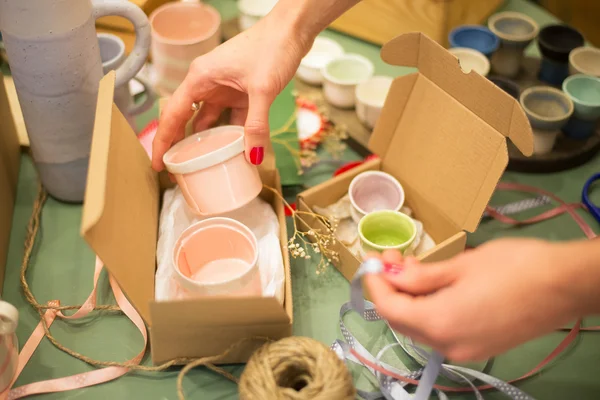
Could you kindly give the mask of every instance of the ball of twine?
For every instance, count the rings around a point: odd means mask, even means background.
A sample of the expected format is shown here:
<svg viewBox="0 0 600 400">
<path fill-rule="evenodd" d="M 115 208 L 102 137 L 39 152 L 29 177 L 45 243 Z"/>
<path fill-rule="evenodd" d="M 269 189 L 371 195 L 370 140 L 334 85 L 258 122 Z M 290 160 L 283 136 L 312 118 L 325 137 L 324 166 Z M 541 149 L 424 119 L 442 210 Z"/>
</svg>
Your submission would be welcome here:
<svg viewBox="0 0 600 400">
<path fill-rule="evenodd" d="M 317 340 L 305 337 L 290 337 L 278 341 L 265 344 L 254 353 L 248 362 L 241 376 L 239 387 L 240 400 L 355 400 L 356 393 L 351 376 L 346 366 L 333 351 Z"/>
</svg>

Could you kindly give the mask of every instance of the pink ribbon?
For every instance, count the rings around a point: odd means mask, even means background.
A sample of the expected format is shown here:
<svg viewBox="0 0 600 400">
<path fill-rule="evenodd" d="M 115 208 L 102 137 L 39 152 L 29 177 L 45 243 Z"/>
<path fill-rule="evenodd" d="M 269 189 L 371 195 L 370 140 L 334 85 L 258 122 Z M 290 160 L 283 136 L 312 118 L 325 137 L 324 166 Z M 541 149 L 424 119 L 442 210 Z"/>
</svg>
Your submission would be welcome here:
<svg viewBox="0 0 600 400">
<path fill-rule="evenodd" d="M 44 327 L 41 320 L 24 346 L 19 355 L 18 367 L 14 377 L 8 389 L 0 395 L 0 399 L 18 399 L 37 394 L 68 391 L 87 387 L 111 381 L 120 377 L 128 372 L 130 368 L 113 366 L 70 376 L 37 382 L 18 387 L 9 391 L 44 337 Z M 144 340 L 144 346 L 141 352 L 126 363 L 136 365 L 140 363 L 145 353 L 148 339 L 146 327 L 141 317 L 129 302 L 112 276 L 109 276 L 110 285 L 118 305 L 123 312 L 138 328 Z M 96 257 L 93 289 L 86 301 L 78 311 L 70 316 L 66 316 L 60 311 L 53 309 L 48 309 L 45 313 L 43 318 L 49 328 L 57 317 L 73 320 L 85 317 L 95 308 L 98 279 L 104 265 L 100 259 Z M 59 301 L 50 301 L 49 305 L 56 307 L 60 305 Z"/>
</svg>

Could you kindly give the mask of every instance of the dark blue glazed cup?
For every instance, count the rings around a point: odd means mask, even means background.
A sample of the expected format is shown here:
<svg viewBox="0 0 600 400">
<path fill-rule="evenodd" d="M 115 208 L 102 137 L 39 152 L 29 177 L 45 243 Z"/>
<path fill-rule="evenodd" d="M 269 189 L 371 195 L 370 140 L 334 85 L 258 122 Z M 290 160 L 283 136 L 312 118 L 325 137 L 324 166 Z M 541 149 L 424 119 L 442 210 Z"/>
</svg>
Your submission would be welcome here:
<svg viewBox="0 0 600 400">
<path fill-rule="evenodd" d="M 567 25 L 548 25 L 540 30 L 537 43 L 540 51 L 543 57 L 538 78 L 542 81 L 559 87 L 569 74 L 569 53 L 576 48 L 584 45 L 584 39 L 582 34 L 574 28 Z"/>
<path fill-rule="evenodd" d="M 462 47 L 474 49 L 484 54 L 489 58 L 498 48 L 500 44 L 500 40 L 492 31 L 485 27 L 476 25 L 462 25 L 452 30 L 449 35 L 450 47 Z"/>
</svg>

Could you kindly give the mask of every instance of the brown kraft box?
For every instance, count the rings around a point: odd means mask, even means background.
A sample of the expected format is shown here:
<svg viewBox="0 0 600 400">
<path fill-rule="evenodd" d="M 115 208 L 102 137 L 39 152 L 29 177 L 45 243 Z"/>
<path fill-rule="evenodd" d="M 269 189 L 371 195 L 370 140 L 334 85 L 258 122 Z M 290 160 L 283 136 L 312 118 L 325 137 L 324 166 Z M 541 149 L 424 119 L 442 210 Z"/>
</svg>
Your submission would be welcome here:
<svg viewBox="0 0 600 400">
<path fill-rule="evenodd" d="M 413 210 L 415 218 L 423 222 L 425 230 L 437 244 L 434 248 L 419 256 L 422 261 L 436 261 L 449 258 L 463 251 L 466 243 L 466 231 L 475 232 L 483 213 L 508 163 L 507 137 L 525 156 L 533 153 L 533 138 L 529 123 L 518 102 L 484 77 L 475 72 L 465 73 L 461 70 L 457 58 L 433 40 L 421 33 L 408 33 L 397 37 L 383 46 L 380 57 L 388 64 L 418 68 L 418 72 L 396 78 L 392 85 L 380 117 L 369 141 L 369 149 L 380 157 L 298 194 L 298 210 L 314 212 L 313 206 L 325 207 L 340 199 L 347 191 L 351 181 L 357 174 L 367 170 L 382 170 L 396 177 L 404 187 L 406 198 L 405 204 Z M 342 243 L 336 242 L 335 246 L 340 255 L 335 265 L 349 281 L 361 263 Z M 302 215 L 303 219 L 314 229 L 324 229 L 318 220 Z"/>
<path fill-rule="evenodd" d="M 113 103 L 115 74 L 113 70 L 101 80 L 99 90 L 86 193 L 82 219 L 81 234 L 90 246 L 103 261 L 122 289 L 149 327 L 152 359 L 156 364 L 180 357 L 193 358 L 218 355 L 235 343 L 245 338 L 258 336 L 278 339 L 292 335 L 292 299 L 289 257 L 287 251 L 287 236 L 284 209 L 280 199 L 267 190 L 263 190 L 261 197 L 273 206 L 280 224 L 280 240 L 285 269 L 284 305 L 280 304 L 276 298 L 255 297 L 237 298 L 211 298 L 156 302 L 154 288 L 160 203 L 163 191 L 170 186 L 170 181 L 154 172 L 149 158 L 125 119 Z M 281 192 L 280 180 L 272 150 L 266 154 L 260 172 L 263 183 Z M 245 362 L 261 342 L 248 341 L 218 363 L 236 363 Z"/>
</svg>

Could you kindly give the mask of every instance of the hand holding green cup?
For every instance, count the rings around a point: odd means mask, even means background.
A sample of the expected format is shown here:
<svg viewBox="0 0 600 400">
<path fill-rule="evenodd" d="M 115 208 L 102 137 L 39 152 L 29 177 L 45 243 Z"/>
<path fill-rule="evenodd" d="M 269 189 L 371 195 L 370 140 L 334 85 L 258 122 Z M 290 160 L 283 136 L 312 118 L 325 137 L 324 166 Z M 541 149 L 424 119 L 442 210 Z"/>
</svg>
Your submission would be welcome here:
<svg viewBox="0 0 600 400">
<path fill-rule="evenodd" d="M 405 214 L 397 211 L 385 210 L 380 210 L 369 213 L 361 219 L 358 226 L 358 230 L 362 249 L 364 253 L 373 252 L 382 252 L 386 250 L 393 249 L 404 253 L 410 246 L 416 238 L 417 230 L 416 224 L 412 218 Z"/>
</svg>

